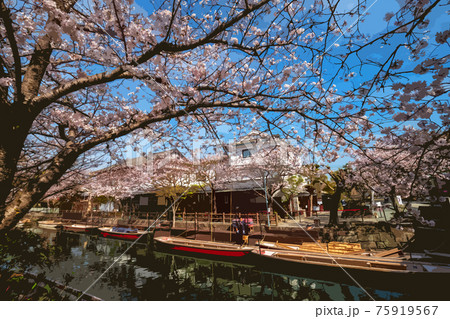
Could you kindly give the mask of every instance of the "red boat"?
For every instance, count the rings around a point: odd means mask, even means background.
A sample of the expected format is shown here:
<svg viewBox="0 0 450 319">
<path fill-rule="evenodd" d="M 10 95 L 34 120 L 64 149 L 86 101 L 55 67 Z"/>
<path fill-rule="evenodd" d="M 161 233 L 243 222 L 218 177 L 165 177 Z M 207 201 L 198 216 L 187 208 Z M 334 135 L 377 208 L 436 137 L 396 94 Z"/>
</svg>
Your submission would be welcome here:
<svg viewBox="0 0 450 319">
<path fill-rule="evenodd" d="M 172 250 L 197 254 L 202 254 L 214 256 L 231 257 L 242 257 L 251 253 L 252 248 L 228 243 L 223 243 L 207 241 L 197 240 L 192 240 L 183 238 L 165 237 L 158 237 L 154 239 L 157 243 L 170 250 Z"/>
<path fill-rule="evenodd" d="M 97 226 L 93 225 L 74 224 L 70 225 L 64 225 L 63 228 L 66 231 L 74 232 L 91 233 L 97 230 L 98 228 Z"/>
<path fill-rule="evenodd" d="M 122 239 L 135 240 L 139 238 L 143 235 L 148 234 L 148 231 L 140 231 L 136 229 L 129 228 L 115 227 L 106 227 L 102 228 L 98 228 L 101 233 L 103 237 L 108 238 L 108 237 Z"/>
</svg>

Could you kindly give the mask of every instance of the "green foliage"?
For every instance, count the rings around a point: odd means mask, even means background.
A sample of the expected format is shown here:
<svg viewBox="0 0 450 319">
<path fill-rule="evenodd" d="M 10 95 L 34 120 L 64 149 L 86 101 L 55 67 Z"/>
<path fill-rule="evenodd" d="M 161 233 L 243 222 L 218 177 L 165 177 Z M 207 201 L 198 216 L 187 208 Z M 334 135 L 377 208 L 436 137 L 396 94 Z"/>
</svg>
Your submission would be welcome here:
<svg viewBox="0 0 450 319">
<path fill-rule="evenodd" d="M 48 292 L 46 293 L 50 294 L 52 290 L 48 284 L 47 283 L 44 287 L 44 289 Z"/>
<path fill-rule="evenodd" d="M 93 203 L 104 204 L 108 203 L 109 202 L 114 201 L 114 198 L 111 196 L 102 196 L 104 195 L 96 197 L 92 200 Z"/>
<path fill-rule="evenodd" d="M 49 263 L 49 251 L 45 246 L 45 240 L 41 237 L 33 232 L 20 229 L 14 229 L 0 237 L 0 262 L 3 268 L 12 270 L 23 271 L 28 269 L 30 265 L 41 265 Z"/>
<path fill-rule="evenodd" d="M 291 198 L 293 196 L 297 194 L 304 181 L 303 177 L 299 175 L 292 175 L 288 177 L 287 177 L 285 186 L 281 189 L 281 190 L 284 195 L 282 199 L 283 202 L 288 202 Z"/>
<path fill-rule="evenodd" d="M 308 185 L 315 189 L 317 193 L 319 190 L 324 193 L 333 194 L 336 188 L 336 184 L 334 180 L 328 178 L 327 174 L 322 171 L 320 165 L 309 165 L 305 167 L 304 172 L 306 178 L 308 182 Z M 334 173 L 331 171 L 330 176 Z"/>
<path fill-rule="evenodd" d="M 46 247 L 45 243 L 45 239 L 30 231 L 19 229 L 14 229 L 0 236 L 0 300 L 60 300 L 64 299 L 61 295 L 47 284 L 43 283 L 44 277 L 41 273 L 35 280 L 25 273 L 30 270 L 32 266 L 41 266 L 50 264 L 54 249 Z"/>
<path fill-rule="evenodd" d="M 0 285 L 0 300 L 11 301 L 16 301 L 37 300 L 41 301 L 58 300 L 68 300 L 68 295 L 62 295 L 58 290 L 53 288 L 48 284 L 43 282 L 43 276 L 38 276 L 35 280 L 29 276 L 13 272 L 8 274 L 5 270 L 1 270 Z"/>
<path fill-rule="evenodd" d="M 172 204 L 175 200 L 179 199 L 180 201 L 197 192 L 197 191 L 200 187 L 196 185 L 186 186 L 178 185 L 174 185 L 172 186 L 167 186 L 159 188 L 156 192 L 156 196 L 161 196 L 167 198 Z"/>
</svg>

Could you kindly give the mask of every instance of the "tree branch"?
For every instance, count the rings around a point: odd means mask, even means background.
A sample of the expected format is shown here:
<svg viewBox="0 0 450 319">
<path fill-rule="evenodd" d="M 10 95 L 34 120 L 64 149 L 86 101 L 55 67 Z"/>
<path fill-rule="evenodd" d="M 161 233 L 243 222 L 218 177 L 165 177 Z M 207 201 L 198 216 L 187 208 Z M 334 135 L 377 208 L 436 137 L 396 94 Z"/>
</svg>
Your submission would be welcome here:
<svg viewBox="0 0 450 319">
<path fill-rule="evenodd" d="M 260 8 L 269 2 L 269 0 L 264 0 L 255 5 L 250 6 L 234 17 L 226 22 L 222 23 L 207 35 L 203 38 L 188 44 L 176 45 L 163 41 L 157 44 L 151 49 L 140 56 L 137 60 L 133 61 L 128 65 L 119 66 L 119 67 L 110 72 L 104 72 L 94 75 L 78 79 L 65 84 L 46 94 L 36 97 L 32 100 L 32 104 L 44 107 L 55 101 L 59 98 L 65 95 L 90 86 L 111 82 L 122 77 L 127 70 L 127 66 L 137 66 L 149 60 L 153 57 L 162 52 L 171 53 L 175 53 L 194 49 L 207 43 L 215 38 L 219 34 L 235 24 L 239 21 L 244 18 L 252 12 Z"/>
<path fill-rule="evenodd" d="M 12 26 L 13 24 L 10 15 L 10 11 L 5 5 L 3 0 L 0 0 L 0 16 L 3 20 L 8 40 L 13 54 L 14 62 L 15 91 L 15 98 L 16 102 L 20 102 L 22 99 L 22 89 L 21 68 L 22 68 L 21 64 L 19 51 L 16 40 L 14 34 L 14 30 Z"/>
</svg>

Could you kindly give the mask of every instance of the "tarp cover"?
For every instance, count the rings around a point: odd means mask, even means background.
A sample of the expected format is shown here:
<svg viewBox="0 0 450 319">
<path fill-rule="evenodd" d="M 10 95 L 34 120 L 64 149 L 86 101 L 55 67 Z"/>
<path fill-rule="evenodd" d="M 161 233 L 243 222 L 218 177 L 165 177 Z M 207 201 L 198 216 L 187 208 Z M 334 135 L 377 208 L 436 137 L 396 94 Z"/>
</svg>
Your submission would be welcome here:
<svg viewBox="0 0 450 319">
<path fill-rule="evenodd" d="M 134 233 L 138 232 L 138 229 L 129 228 L 121 227 L 114 227 L 113 226 L 112 231 L 116 232 L 129 233 Z"/>
</svg>

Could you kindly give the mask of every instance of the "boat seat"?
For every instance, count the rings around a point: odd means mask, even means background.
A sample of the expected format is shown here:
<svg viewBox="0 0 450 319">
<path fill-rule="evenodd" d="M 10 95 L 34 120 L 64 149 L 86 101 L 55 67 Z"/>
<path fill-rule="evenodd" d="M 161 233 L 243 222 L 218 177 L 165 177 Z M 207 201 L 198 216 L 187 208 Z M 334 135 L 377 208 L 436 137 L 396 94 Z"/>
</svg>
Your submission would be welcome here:
<svg viewBox="0 0 450 319">
<path fill-rule="evenodd" d="M 381 252 L 374 253 L 373 256 L 382 257 L 390 256 L 396 254 L 403 255 L 403 252 L 399 249 L 397 248 L 393 248 L 393 249 L 381 251 Z"/>
<path fill-rule="evenodd" d="M 316 252 L 323 252 L 327 250 L 327 244 L 318 242 L 319 243 L 309 242 L 305 242 L 301 245 L 299 246 L 299 250 L 305 251 Z"/>
<path fill-rule="evenodd" d="M 355 243 L 335 242 L 332 242 L 328 243 L 328 251 L 329 253 L 338 254 L 358 254 L 364 252 L 364 251 L 361 246 L 360 243 Z"/>
</svg>

